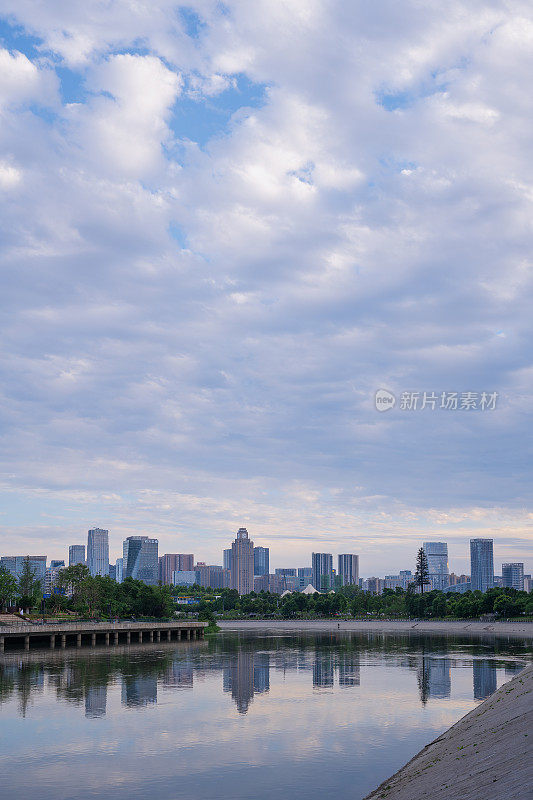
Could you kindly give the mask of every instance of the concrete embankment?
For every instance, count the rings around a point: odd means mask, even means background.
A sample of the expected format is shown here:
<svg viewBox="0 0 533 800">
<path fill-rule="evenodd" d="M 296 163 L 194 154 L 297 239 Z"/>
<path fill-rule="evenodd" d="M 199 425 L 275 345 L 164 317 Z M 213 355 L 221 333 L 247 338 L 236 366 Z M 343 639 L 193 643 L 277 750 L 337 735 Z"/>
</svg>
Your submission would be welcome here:
<svg viewBox="0 0 533 800">
<path fill-rule="evenodd" d="M 522 639 L 533 638 L 533 622 L 498 622 L 463 621 L 369 620 L 270 620 L 252 619 L 250 620 L 231 620 L 219 621 L 218 624 L 222 630 L 247 630 L 261 632 L 299 632 L 306 631 L 327 632 L 335 630 L 346 631 L 393 633 L 412 632 L 416 633 L 466 635 L 518 637 Z"/>
<path fill-rule="evenodd" d="M 433 742 L 427 746 L 405 766 L 371 793 L 364 800 L 479 800 L 531 800 L 533 793 L 533 664 L 522 671 Z"/>
</svg>

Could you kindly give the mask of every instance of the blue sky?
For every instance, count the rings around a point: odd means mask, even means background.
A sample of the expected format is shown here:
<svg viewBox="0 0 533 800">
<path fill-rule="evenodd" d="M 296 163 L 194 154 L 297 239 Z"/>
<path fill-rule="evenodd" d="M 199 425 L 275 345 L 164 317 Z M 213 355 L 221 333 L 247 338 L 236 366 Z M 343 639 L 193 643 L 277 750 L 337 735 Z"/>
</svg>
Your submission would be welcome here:
<svg viewBox="0 0 533 800">
<path fill-rule="evenodd" d="M 380 3 L 282 0 L 170 2 L 0 0 L 0 234 L 2 275 L 0 553 L 43 552 L 58 558 L 94 524 L 109 528 L 114 558 L 125 536 L 144 532 L 159 537 L 161 552 L 195 552 L 199 559 L 216 564 L 236 529 L 245 524 L 256 542 L 271 547 L 273 566 L 308 566 L 312 550 L 359 553 L 364 576 L 412 567 L 416 550 L 427 538 L 449 541 L 451 569 L 466 571 L 470 536 L 494 537 L 495 561 L 524 560 L 531 571 L 531 194 L 530 91 L 533 20 L 524 2 Z M 399 398 L 412 393 L 475 392 L 498 392 L 495 409 L 403 409 Z M 394 393 L 398 403 L 386 413 L 377 412 L 373 396 L 381 387 Z"/>
</svg>

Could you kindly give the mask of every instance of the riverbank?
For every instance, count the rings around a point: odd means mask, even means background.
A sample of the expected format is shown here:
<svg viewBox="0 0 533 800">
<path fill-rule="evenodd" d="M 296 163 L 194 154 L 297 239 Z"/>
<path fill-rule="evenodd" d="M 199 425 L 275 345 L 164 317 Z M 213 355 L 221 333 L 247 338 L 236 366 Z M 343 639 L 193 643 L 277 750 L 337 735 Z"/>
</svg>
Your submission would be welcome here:
<svg viewBox="0 0 533 800">
<path fill-rule="evenodd" d="M 533 665 L 528 665 L 524 670 L 503 686 L 413 758 L 410 762 L 371 793 L 364 800 L 426 800 L 430 797 L 434 800 L 523 800 L 531 797 L 533 753 L 533 732 L 530 727 L 533 716 Z"/>
<path fill-rule="evenodd" d="M 393 633 L 409 632 L 435 634 L 459 634 L 479 636 L 484 635 L 526 638 L 533 639 L 533 623 L 519 622 L 442 621 L 384 620 L 292 620 L 268 620 L 253 619 L 249 620 L 218 620 L 217 623 L 222 630 L 241 630 L 263 632 L 286 632 L 291 633 L 303 631 L 325 632 L 338 630 L 343 631 Z"/>
</svg>

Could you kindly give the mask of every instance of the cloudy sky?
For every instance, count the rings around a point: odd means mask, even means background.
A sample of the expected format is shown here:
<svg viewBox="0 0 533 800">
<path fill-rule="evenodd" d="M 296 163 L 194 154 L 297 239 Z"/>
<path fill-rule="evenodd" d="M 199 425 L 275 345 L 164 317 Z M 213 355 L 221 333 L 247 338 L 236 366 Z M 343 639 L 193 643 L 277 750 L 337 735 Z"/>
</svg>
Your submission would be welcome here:
<svg viewBox="0 0 533 800">
<path fill-rule="evenodd" d="M 383 0 L 374 4 L 361 0 L 192 0 L 185 6 L 165 0 L 0 0 L 0 227 L 2 267 L 0 553 L 44 552 L 58 558 L 93 525 L 109 528 L 112 558 L 119 556 L 124 536 L 145 533 L 160 538 L 160 552 L 194 552 L 198 559 L 217 564 L 238 527 L 245 524 L 256 543 L 271 546 L 271 566 L 308 566 L 311 550 L 360 553 L 362 575 L 382 574 L 412 567 L 416 550 L 425 539 L 448 540 L 451 570 L 466 572 L 469 537 L 494 537 L 495 561 L 522 560 L 533 569 L 531 490 L 531 289 L 533 13 L 522 0 Z M 377 412 L 374 393 L 383 388 L 396 395 L 395 408 Z M 458 409 L 441 407 L 443 393 L 458 392 Z M 497 393 L 496 407 L 483 407 L 482 393 Z M 422 409 L 424 391 L 438 399 Z"/>
</svg>

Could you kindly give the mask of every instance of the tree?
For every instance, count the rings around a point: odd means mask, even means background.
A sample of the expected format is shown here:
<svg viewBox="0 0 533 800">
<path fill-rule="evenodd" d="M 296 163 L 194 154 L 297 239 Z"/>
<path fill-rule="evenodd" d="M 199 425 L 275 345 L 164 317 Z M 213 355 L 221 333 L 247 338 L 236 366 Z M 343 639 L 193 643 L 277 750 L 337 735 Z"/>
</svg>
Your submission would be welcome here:
<svg viewBox="0 0 533 800">
<path fill-rule="evenodd" d="M 9 571 L 4 567 L 0 565 L 0 608 L 4 608 L 12 603 L 17 593 L 17 581 Z"/>
<path fill-rule="evenodd" d="M 417 558 L 414 584 L 421 589 L 420 591 L 423 595 L 425 585 L 429 584 L 429 572 L 426 554 L 423 548 L 420 548 L 417 554 Z"/>
<path fill-rule="evenodd" d="M 88 567 L 84 564 L 76 564 L 61 570 L 58 576 L 58 586 L 66 590 L 68 594 L 74 598 L 78 595 L 82 582 L 91 576 Z"/>
<path fill-rule="evenodd" d="M 18 582 L 18 590 L 20 603 L 23 608 L 32 608 L 36 606 L 39 601 L 42 591 L 41 582 L 36 579 L 36 571 L 32 569 L 29 556 L 24 559 L 21 575 Z"/>
</svg>

